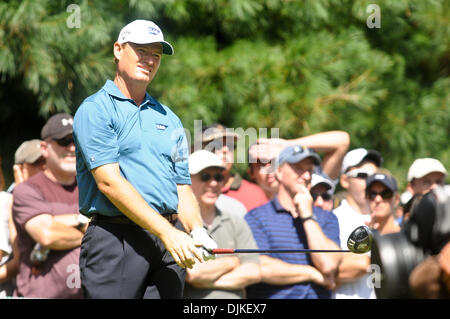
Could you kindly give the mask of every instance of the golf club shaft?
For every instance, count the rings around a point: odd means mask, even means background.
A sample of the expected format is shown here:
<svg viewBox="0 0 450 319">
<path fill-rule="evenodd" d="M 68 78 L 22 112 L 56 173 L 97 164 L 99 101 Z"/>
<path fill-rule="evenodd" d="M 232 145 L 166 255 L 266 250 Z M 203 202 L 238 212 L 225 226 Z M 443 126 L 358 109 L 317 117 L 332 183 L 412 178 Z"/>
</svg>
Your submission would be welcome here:
<svg viewBox="0 0 450 319">
<path fill-rule="evenodd" d="M 333 253 L 352 252 L 349 250 L 324 250 L 302 249 L 242 249 L 222 248 L 212 249 L 212 254 L 225 254 L 248 253 Z"/>
</svg>

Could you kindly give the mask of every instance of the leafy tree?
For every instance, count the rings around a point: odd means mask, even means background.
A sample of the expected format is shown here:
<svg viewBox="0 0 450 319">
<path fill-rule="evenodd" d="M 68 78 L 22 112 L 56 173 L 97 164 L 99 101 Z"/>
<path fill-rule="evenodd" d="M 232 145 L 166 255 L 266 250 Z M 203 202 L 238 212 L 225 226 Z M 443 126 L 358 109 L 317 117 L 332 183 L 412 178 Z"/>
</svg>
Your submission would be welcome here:
<svg viewBox="0 0 450 319">
<path fill-rule="evenodd" d="M 83 99 L 99 89 L 107 78 L 113 78 L 115 68 L 112 57 L 112 46 L 121 27 L 126 23 L 138 18 L 151 19 L 162 27 L 165 36 L 174 46 L 176 55 L 164 58 L 156 79 L 149 87 L 149 92 L 179 114 L 185 126 L 193 133 L 194 120 L 202 120 L 204 124 L 219 122 L 233 128 L 279 128 L 281 137 L 291 138 L 326 130 L 341 129 L 350 133 L 353 148 L 358 147 L 375 148 L 382 152 L 386 164 L 404 187 L 407 170 L 414 158 L 429 156 L 438 158 L 450 169 L 450 149 L 448 145 L 450 128 L 449 61 L 450 2 L 443 0 L 387 0 L 383 1 L 321 0 L 288 1 L 270 0 L 139 0 L 121 1 L 79 0 L 81 27 L 71 28 L 67 26 L 74 13 L 66 10 L 73 1 L 28 0 L 0 2 L 0 96 L 3 111 L 0 115 L 0 130 L 5 140 L 0 143 L 0 153 L 6 160 L 25 137 L 38 135 L 41 124 L 50 114 L 61 111 L 74 112 Z M 39 120 L 26 131 L 12 133 L 7 125 L 17 122 L 18 114 Z M 367 24 L 369 3 L 380 7 L 381 28 L 369 28 Z"/>
</svg>

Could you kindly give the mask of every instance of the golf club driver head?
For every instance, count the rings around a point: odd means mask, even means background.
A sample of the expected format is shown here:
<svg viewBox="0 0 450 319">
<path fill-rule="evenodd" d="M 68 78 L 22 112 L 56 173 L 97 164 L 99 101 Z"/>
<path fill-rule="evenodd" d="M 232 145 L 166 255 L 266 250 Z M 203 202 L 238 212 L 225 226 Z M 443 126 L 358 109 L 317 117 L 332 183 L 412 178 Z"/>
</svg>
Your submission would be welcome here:
<svg viewBox="0 0 450 319">
<path fill-rule="evenodd" d="M 354 230 L 350 235 L 347 241 L 347 246 L 350 251 L 357 254 L 363 254 L 368 252 L 371 250 L 373 238 L 373 235 L 369 227 L 365 226 L 360 226 Z"/>
</svg>

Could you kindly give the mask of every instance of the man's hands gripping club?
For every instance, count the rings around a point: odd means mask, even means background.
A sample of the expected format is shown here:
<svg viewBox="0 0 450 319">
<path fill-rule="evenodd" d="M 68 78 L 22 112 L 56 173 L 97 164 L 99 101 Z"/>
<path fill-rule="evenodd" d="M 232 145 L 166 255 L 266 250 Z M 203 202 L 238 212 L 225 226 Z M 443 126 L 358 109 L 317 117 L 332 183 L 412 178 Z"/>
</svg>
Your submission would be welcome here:
<svg viewBox="0 0 450 319">
<path fill-rule="evenodd" d="M 201 227 L 196 227 L 190 234 L 197 246 L 201 247 L 202 254 L 205 261 L 215 259 L 216 257 L 212 252 L 213 249 L 218 248 L 218 247 L 215 241 L 210 237 L 205 228 Z"/>
<path fill-rule="evenodd" d="M 203 262 L 208 260 L 215 259 L 215 255 L 211 253 L 212 249 L 218 248 L 215 242 L 208 234 L 204 228 L 198 227 L 191 232 L 190 237 L 184 232 L 174 229 L 168 232 L 163 236 L 161 238 L 165 247 L 171 254 L 178 265 L 183 268 L 192 268 L 196 261 Z"/>
</svg>

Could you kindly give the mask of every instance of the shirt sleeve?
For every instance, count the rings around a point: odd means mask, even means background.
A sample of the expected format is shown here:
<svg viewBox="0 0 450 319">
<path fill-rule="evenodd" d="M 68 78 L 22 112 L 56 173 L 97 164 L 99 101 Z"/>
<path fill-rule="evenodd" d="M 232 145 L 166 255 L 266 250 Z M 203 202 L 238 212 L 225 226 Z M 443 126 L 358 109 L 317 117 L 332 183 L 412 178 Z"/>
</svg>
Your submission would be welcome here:
<svg viewBox="0 0 450 319">
<path fill-rule="evenodd" d="M 258 247 L 254 238 L 251 230 L 249 226 L 245 220 L 237 216 L 232 216 L 233 222 L 235 226 L 235 247 L 238 249 L 243 249 L 247 248 L 252 249 L 257 249 Z M 241 264 L 248 263 L 254 263 L 259 264 L 259 254 L 239 254 L 238 256 L 240 260 Z"/>
<path fill-rule="evenodd" d="M 48 204 L 42 193 L 35 187 L 26 183 L 21 183 L 15 187 L 13 194 L 14 201 L 13 202 L 13 218 L 15 222 L 23 228 L 26 223 L 32 218 L 38 215 L 43 214 L 52 214 L 51 209 Z"/>
<path fill-rule="evenodd" d="M 260 220 L 258 218 L 256 214 L 255 215 L 253 210 L 252 212 L 247 213 L 244 218 L 248 224 L 252 232 L 254 240 L 255 240 L 258 248 L 261 249 L 270 249 L 270 244 L 265 231 L 264 232 L 264 227 Z"/>
<path fill-rule="evenodd" d="M 113 119 L 104 108 L 103 104 L 92 101 L 84 101 L 77 111 L 74 118 L 73 133 L 77 149 L 83 158 L 88 170 L 91 170 L 102 165 L 112 163 L 118 162 L 119 158 L 119 148 L 117 134 L 114 129 Z"/>
<path fill-rule="evenodd" d="M 334 242 L 340 247 L 341 247 L 339 225 L 337 217 L 331 212 L 320 210 L 316 210 L 315 213 L 323 232 L 328 238 Z"/>
</svg>

